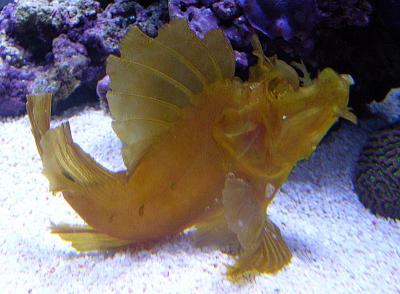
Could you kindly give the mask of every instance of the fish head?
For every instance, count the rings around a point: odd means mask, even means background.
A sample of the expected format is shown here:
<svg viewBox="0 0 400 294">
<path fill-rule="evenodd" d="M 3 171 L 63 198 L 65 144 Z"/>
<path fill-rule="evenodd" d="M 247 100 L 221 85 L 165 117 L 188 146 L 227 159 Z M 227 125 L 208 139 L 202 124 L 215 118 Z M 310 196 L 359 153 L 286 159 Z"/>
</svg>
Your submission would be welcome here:
<svg viewBox="0 0 400 294">
<path fill-rule="evenodd" d="M 312 80 L 306 85 L 298 85 L 291 71 L 282 62 L 280 66 L 283 70 L 280 74 L 276 67 L 271 75 L 265 74 L 262 81 L 245 83 L 246 90 L 240 89 L 242 96 L 235 105 L 225 108 L 214 126 L 213 135 L 218 144 L 227 152 L 237 168 L 243 173 L 253 176 L 266 178 L 274 187 L 280 186 L 287 177 L 297 161 L 307 158 L 311 155 L 323 137 L 340 116 L 355 122 L 356 117 L 348 110 L 349 88 L 352 83 L 351 77 L 347 75 L 340 75 L 330 68 L 323 69 L 316 79 Z"/>
</svg>

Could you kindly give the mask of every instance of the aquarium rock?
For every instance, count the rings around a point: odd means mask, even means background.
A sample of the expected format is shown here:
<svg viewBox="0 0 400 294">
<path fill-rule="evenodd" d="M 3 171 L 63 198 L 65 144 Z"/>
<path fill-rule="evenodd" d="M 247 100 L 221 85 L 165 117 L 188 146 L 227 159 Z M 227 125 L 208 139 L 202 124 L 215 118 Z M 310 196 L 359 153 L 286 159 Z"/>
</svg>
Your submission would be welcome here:
<svg viewBox="0 0 400 294">
<path fill-rule="evenodd" d="M 189 22 L 190 27 L 201 39 L 208 31 L 221 28 L 235 51 L 236 61 L 236 74 L 245 79 L 248 77 L 248 66 L 253 64 L 251 59 L 247 59 L 252 50 L 251 43 L 251 37 L 254 31 L 244 16 L 240 7 L 237 1 L 231 0 L 213 1 L 215 0 L 171 0 L 169 3 L 169 12 L 171 18 L 186 18 Z"/>
<path fill-rule="evenodd" d="M 391 79 L 393 70 L 389 70 L 384 76 L 370 74 L 372 67 L 366 71 L 365 64 L 371 62 L 365 53 L 358 57 L 359 53 L 369 47 L 382 47 L 381 36 L 377 34 L 372 34 L 367 47 L 363 40 L 359 45 L 357 34 L 365 35 L 366 27 L 380 25 L 376 22 L 371 22 L 375 12 L 376 1 L 358 0 L 347 1 L 343 0 L 290 0 L 286 1 L 266 0 L 171 0 L 169 4 L 170 18 L 187 18 L 191 28 L 201 37 L 207 32 L 218 27 L 222 29 L 232 45 L 236 56 L 236 74 L 245 80 L 248 75 L 248 67 L 254 64 L 250 41 L 253 33 L 258 33 L 266 56 L 277 55 L 286 61 L 303 60 L 314 77 L 322 67 L 330 66 L 342 72 L 353 73 L 356 83 L 352 90 L 351 106 L 366 104 L 376 98 L 383 98 L 385 94 L 393 85 Z M 378 88 L 371 83 L 371 76 L 380 79 Z M 387 52 L 383 55 L 390 56 L 395 48 L 380 48 Z M 380 55 L 377 63 L 386 64 Z M 356 56 L 354 60 L 348 60 L 352 56 Z M 373 86 L 379 90 L 372 90 Z"/>
<path fill-rule="evenodd" d="M 26 94 L 40 93 L 44 91 L 52 93 L 54 98 L 53 106 L 56 111 L 72 94 L 83 88 L 93 89 L 79 102 L 81 103 L 96 99 L 95 89 L 97 81 L 105 75 L 105 60 L 111 54 L 119 55 L 118 42 L 125 34 L 129 27 L 137 25 L 148 35 L 155 36 L 158 28 L 168 19 L 167 5 L 165 1 L 158 2 L 145 8 L 136 2 L 125 0 L 118 0 L 103 8 L 99 2 L 92 0 L 55 0 L 50 2 L 43 0 L 18 0 L 5 6 L 0 13 L 0 116 L 13 116 L 23 114 L 25 110 Z"/>
<path fill-rule="evenodd" d="M 318 12 L 320 16 L 320 21 L 333 28 L 341 28 L 349 26 L 354 26 L 363 27 L 368 25 L 372 11 L 372 6 L 370 1 L 364 0 L 316 0 Z"/>
<path fill-rule="evenodd" d="M 398 1 L 355 0 L 349 1 L 344 0 L 286 1 L 256 0 L 240 0 L 244 14 L 256 30 L 264 36 L 263 44 L 267 55 L 278 54 L 281 58 L 292 59 L 302 59 L 307 65 L 313 76 L 317 73 L 320 68 L 329 66 L 339 71 L 351 74 L 355 82 L 351 90 L 351 99 L 350 104 L 358 113 L 364 105 L 373 101 L 381 101 L 391 88 L 399 87 L 400 65 L 400 13 Z"/>
<path fill-rule="evenodd" d="M 2 8 L 9 3 L 10 3 L 14 0 L 0 0 L 0 10 Z"/>
<path fill-rule="evenodd" d="M 156 36 L 158 27 L 171 18 L 187 18 L 191 29 L 201 37 L 210 30 L 221 28 L 233 47 L 236 59 L 236 74 L 243 79 L 248 78 L 248 68 L 257 61 L 252 54 L 251 37 L 254 32 L 259 34 L 266 56 L 277 55 L 286 61 L 303 60 L 313 77 L 321 68 L 329 66 L 341 72 L 351 73 L 356 83 L 352 88 L 350 104 L 354 108 L 369 102 L 383 99 L 390 88 L 400 86 L 397 82 L 400 75 L 400 58 L 398 10 L 396 1 L 379 2 L 375 0 L 305 0 L 274 1 L 270 0 L 185 0 L 155 1 L 147 7 L 131 0 L 102 1 L 86 0 L 60 0 L 48 1 L 18 0 L 3 7 L 0 16 L 0 56 L 1 62 L 0 85 L 0 116 L 17 115 L 24 112 L 25 95 L 40 89 L 47 89 L 52 92 L 55 106 L 84 87 L 91 89 L 86 99 L 96 99 L 95 89 L 97 81 L 105 76 L 105 60 L 111 54 L 119 55 L 118 42 L 125 34 L 128 28 L 136 25 L 149 36 Z M 86 52 L 80 50 L 77 58 L 69 62 L 68 52 L 75 50 L 62 47 L 56 54 L 62 59 L 64 49 L 68 62 L 56 62 L 53 48 L 54 40 L 64 34 L 63 40 L 74 47 L 82 44 Z M 15 81 L 19 80 L 17 90 Z"/>
<path fill-rule="evenodd" d="M 186 17 L 190 22 L 190 26 L 200 36 L 217 26 L 222 28 L 229 39 L 234 41 L 241 46 L 242 51 L 249 50 L 249 35 L 254 31 L 248 28 L 250 26 L 269 39 L 264 40 L 269 47 L 299 56 L 309 55 L 314 47 L 314 41 L 316 37 L 317 26 L 323 24 L 329 27 L 339 28 L 349 26 L 366 26 L 369 21 L 369 16 L 372 10 L 371 5 L 366 0 L 347 1 L 305 0 L 301 1 L 291 0 L 287 1 L 257 0 L 224 0 L 220 1 L 210 0 L 170 0 L 169 5 L 171 17 Z"/>
<path fill-rule="evenodd" d="M 98 97 L 99 97 L 102 108 L 106 111 L 108 111 L 108 105 L 106 97 L 107 93 L 110 89 L 110 83 L 111 81 L 109 76 L 107 75 L 106 75 L 97 83 L 96 92 Z"/>
<path fill-rule="evenodd" d="M 395 30 L 400 33 L 400 2 L 396 0 L 388 0 L 386 1 L 376 1 L 377 10 L 379 11 L 379 16 L 382 22 L 386 25 L 388 30 L 389 29 Z"/>
<path fill-rule="evenodd" d="M 384 17 L 385 13 L 381 5 L 377 5 L 379 1 L 371 1 L 374 8 L 370 16 L 370 21 L 367 27 L 358 27 L 350 26 L 339 29 L 325 27 L 320 31 L 322 32 L 316 40 L 316 49 L 313 56 L 313 62 L 319 66 L 330 66 L 342 72 L 350 73 L 355 81 L 351 95 L 351 105 L 357 111 L 362 110 L 363 105 L 375 101 L 382 101 L 390 90 L 400 86 L 400 32 L 386 22 Z"/>
<path fill-rule="evenodd" d="M 360 155 L 357 165 L 354 182 L 356 192 L 360 200 L 366 208 L 370 210 L 373 214 L 388 218 L 400 220 L 400 122 L 387 128 L 372 133 L 369 138 Z"/>
<path fill-rule="evenodd" d="M 384 126 L 392 125 L 400 121 L 400 86 L 399 88 L 395 88 L 391 90 L 383 101 L 378 103 L 377 102 L 373 102 L 368 105 L 368 110 L 383 121 Z"/>
<path fill-rule="evenodd" d="M 253 27 L 265 35 L 272 40 L 279 37 L 287 41 L 297 38 L 304 43 L 307 39 L 311 38 L 311 34 L 319 20 L 318 12 L 315 0 L 291 1 L 280 1 L 240 0 L 241 6 L 245 15 Z"/>
</svg>

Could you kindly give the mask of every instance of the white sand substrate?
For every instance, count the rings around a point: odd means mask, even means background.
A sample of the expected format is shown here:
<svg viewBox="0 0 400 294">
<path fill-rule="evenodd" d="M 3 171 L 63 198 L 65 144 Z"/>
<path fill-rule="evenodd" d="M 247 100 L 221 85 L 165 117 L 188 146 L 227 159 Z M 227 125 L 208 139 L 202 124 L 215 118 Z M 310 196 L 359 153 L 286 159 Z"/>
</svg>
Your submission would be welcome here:
<svg viewBox="0 0 400 294">
<path fill-rule="evenodd" d="M 226 264 L 233 264 L 233 257 L 217 247 L 197 248 L 188 233 L 168 239 L 149 248 L 133 247 L 112 253 L 88 254 L 78 254 L 56 236 L 50 234 L 48 228 L 51 222 L 83 223 L 60 196 L 53 197 L 48 191 L 48 182 L 41 173 L 41 163 L 31 133 L 27 116 L 19 119 L 3 121 L 0 126 L 0 293 L 308 293 L 400 293 L 400 223 L 375 217 L 364 208 L 353 191 L 351 175 L 359 151 L 366 138 L 369 125 L 362 121 L 358 127 L 345 122 L 340 129 L 329 134 L 309 161 L 301 162 L 296 168 L 277 196 L 269 215 L 281 229 L 284 237 L 293 253 L 292 263 L 276 275 L 261 275 L 240 284 L 233 284 L 225 278 Z M 110 125 L 111 119 L 100 110 L 86 109 L 70 117 L 73 137 L 82 147 L 104 165 L 115 170 L 123 168 L 120 153 L 120 143 L 113 133 Z"/>
</svg>

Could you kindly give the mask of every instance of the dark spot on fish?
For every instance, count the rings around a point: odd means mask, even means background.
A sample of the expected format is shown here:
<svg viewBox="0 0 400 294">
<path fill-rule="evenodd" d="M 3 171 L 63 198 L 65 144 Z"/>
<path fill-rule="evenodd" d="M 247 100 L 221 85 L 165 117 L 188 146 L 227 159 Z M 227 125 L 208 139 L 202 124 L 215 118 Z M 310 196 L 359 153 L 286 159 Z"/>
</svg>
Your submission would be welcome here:
<svg viewBox="0 0 400 294">
<path fill-rule="evenodd" d="M 65 170 L 63 168 L 62 173 L 66 178 L 75 183 L 76 182 L 74 178 L 73 178 L 71 174 L 70 174 Z"/>
<path fill-rule="evenodd" d="M 143 216 L 144 212 L 144 205 L 141 205 L 139 209 L 139 216 Z"/>
<path fill-rule="evenodd" d="M 115 214 L 111 214 L 109 218 L 109 223 L 112 223 L 113 222 L 115 218 Z"/>
<path fill-rule="evenodd" d="M 170 190 L 174 190 L 176 187 L 176 182 L 171 182 L 170 185 Z"/>
</svg>

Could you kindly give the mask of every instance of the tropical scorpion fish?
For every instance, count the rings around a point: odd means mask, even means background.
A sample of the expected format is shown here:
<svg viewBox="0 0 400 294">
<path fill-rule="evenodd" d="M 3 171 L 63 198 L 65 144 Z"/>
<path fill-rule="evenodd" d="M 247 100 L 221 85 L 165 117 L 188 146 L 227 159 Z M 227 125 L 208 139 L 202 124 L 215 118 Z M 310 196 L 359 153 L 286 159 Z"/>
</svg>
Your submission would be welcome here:
<svg viewBox="0 0 400 294">
<path fill-rule="evenodd" d="M 220 29 L 211 31 L 202 39 L 197 38 L 184 20 L 175 20 L 159 30 L 157 38 L 149 38 L 137 28 L 130 30 L 120 44 L 121 57 L 109 56 L 107 63 L 107 72 L 111 79 L 111 89 L 107 97 L 113 121 L 112 127 L 123 144 L 122 154 L 127 170 L 112 172 L 101 166 L 73 141 L 68 121 L 57 128 L 50 128 L 51 98 L 49 94 L 28 96 L 27 109 L 38 151 L 43 163 L 43 173 L 48 178 L 53 194 L 60 192 L 69 204 L 86 222 L 88 226 L 54 225 L 51 230 L 80 252 L 109 250 L 128 245 L 156 241 L 191 227 L 196 227 L 195 238 L 200 244 L 238 242 L 240 250 L 236 263 L 228 269 L 228 277 L 235 278 L 249 272 L 275 273 L 289 263 L 291 254 L 278 228 L 267 216 L 267 210 L 277 192 L 287 178 L 297 161 L 308 158 L 334 122 L 340 117 L 355 121 L 355 117 L 348 109 L 349 87 L 353 81 L 349 75 L 340 75 L 328 68 L 321 71 L 316 79 L 311 80 L 303 64 L 294 64 L 303 73 L 301 78 L 293 67 L 276 58 L 266 58 L 257 37 L 253 38 L 254 53 L 258 58 L 258 63 L 250 69 L 250 79 L 245 82 L 234 76 L 235 62 L 233 50 Z"/>
</svg>

